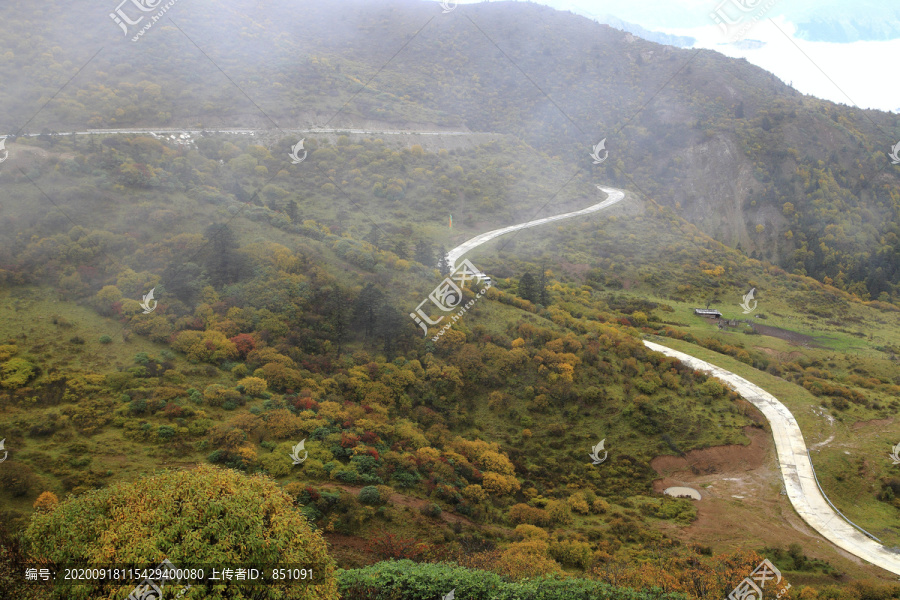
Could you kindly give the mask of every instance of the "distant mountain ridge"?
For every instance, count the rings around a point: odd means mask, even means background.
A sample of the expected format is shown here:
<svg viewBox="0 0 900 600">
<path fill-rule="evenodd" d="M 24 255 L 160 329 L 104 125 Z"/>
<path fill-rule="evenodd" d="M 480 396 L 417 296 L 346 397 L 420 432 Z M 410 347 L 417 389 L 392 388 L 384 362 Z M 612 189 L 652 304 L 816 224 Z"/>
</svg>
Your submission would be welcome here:
<svg viewBox="0 0 900 600">
<path fill-rule="evenodd" d="M 241 0 L 218 8 L 180 3 L 171 20 L 179 25 L 155 28 L 137 44 L 112 45 L 59 94 L 59 86 L 102 45 L 121 33 L 86 0 L 78 0 L 65 6 L 96 14 L 97 22 L 78 39 L 62 28 L 52 42 L 26 44 L 13 32 L 34 27 L 27 12 L 9 11 L 0 50 L 14 55 L 0 70 L 5 82 L 0 99 L 7 108 L 0 129 L 14 131 L 24 122 L 33 131 L 99 127 L 240 124 L 250 127 L 295 128 L 313 125 L 344 128 L 377 121 L 393 128 L 457 128 L 516 136 L 537 150 L 565 158 L 575 170 L 621 188 L 637 190 L 670 207 L 724 243 L 803 274 L 871 298 L 900 301 L 900 174 L 886 154 L 900 138 L 900 122 L 894 114 L 859 110 L 803 96 L 765 70 L 711 51 L 679 49 L 650 42 L 579 16 L 538 5 L 513 2 L 461 5 L 445 15 L 434 3 L 405 0 L 378 2 L 344 0 L 298 7 Z M 611 158 L 598 168 L 589 158 L 590 149 L 604 138 Z M 33 119 L 33 109 L 53 96 L 54 100 Z"/>
<path fill-rule="evenodd" d="M 596 18 L 598 22 L 633 34 L 646 40 L 665 45 L 669 45 L 684 48 L 693 46 L 696 42 L 695 38 L 688 36 L 681 36 L 673 35 L 647 29 L 637 24 L 626 21 L 612 15 L 604 15 Z"/>
</svg>

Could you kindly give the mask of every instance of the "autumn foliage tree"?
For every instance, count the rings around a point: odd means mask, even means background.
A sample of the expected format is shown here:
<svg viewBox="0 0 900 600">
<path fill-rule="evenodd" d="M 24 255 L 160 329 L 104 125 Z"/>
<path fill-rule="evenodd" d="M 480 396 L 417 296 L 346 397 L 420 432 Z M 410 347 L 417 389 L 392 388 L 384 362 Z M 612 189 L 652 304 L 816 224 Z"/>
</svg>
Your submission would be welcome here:
<svg viewBox="0 0 900 600">
<path fill-rule="evenodd" d="M 653 561 L 608 562 L 594 566 L 593 576 L 612 585 L 633 587 L 637 589 L 656 587 L 667 593 L 675 592 L 685 594 L 688 598 L 695 599 L 726 597 L 732 589 L 753 571 L 764 557 L 752 551 L 736 551 L 729 554 L 716 555 L 708 558 L 695 555 L 671 556 Z"/>
<path fill-rule="evenodd" d="M 205 565 L 232 566 L 288 564 L 310 567 L 316 575 L 314 581 L 303 585 L 280 583 L 241 590 L 229 585 L 193 585 L 188 598 L 223 599 L 256 599 L 337 600 L 335 565 L 320 534 L 313 531 L 290 497 L 271 480 L 260 476 L 248 477 L 235 471 L 208 466 L 200 466 L 193 470 L 175 471 L 116 485 L 62 501 L 51 511 L 35 513 L 26 534 L 33 556 L 57 564 L 130 564 L 154 566 L 167 559 L 180 568 Z M 134 582 L 114 585 L 93 582 L 61 588 L 66 594 L 58 596 L 77 600 L 123 597 L 135 586 Z"/>
<path fill-rule="evenodd" d="M 420 561 L 435 557 L 437 550 L 430 544 L 412 538 L 408 538 L 389 533 L 384 533 L 373 537 L 367 543 L 368 551 L 382 559 L 390 559 L 397 560 L 408 559 L 416 561 Z"/>
<path fill-rule="evenodd" d="M 230 341 L 223 333 L 214 330 L 200 331 L 187 330 L 179 333 L 172 344 L 175 349 L 184 352 L 190 360 L 201 362 L 209 362 L 214 363 L 237 358 L 238 350 L 234 342 Z"/>
</svg>

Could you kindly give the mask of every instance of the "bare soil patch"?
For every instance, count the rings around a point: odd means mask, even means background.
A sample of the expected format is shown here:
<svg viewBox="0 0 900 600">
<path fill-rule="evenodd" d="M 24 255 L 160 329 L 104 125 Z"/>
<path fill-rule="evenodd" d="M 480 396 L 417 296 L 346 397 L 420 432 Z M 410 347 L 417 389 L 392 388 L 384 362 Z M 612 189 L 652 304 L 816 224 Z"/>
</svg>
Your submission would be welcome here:
<svg viewBox="0 0 900 600">
<path fill-rule="evenodd" d="M 770 432 L 753 427 L 743 429 L 752 442 L 748 446 L 730 445 L 691 451 L 685 457 L 659 456 L 650 462 L 661 478 L 653 482 L 653 490 L 660 493 L 667 487 L 678 486 L 690 487 L 700 492 L 703 502 L 696 502 L 697 519 L 687 527 L 662 522 L 659 527 L 667 534 L 686 543 L 712 547 L 717 552 L 727 552 L 735 548 L 785 546 L 795 542 L 802 544 L 806 556 L 826 560 L 840 570 L 859 575 L 883 577 L 879 569 L 869 568 L 859 560 L 826 541 L 797 515 L 786 495 L 782 494 L 782 482 L 773 441 Z M 820 586 L 828 583 L 824 580 L 814 582 Z"/>
<path fill-rule="evenodd" d="M 768 432 L 752 427 L 744 427 L 744 433 L 752 440 L 748 446 L 734 444 L 689 451 L 684 457 L 674 456 L 660 456 L 653 459 L 650 464 L 659 475 L 664 476 L 695 477 L 700 475 L 746 471 L 760 468 L 765 458 L 766 452 L 770 444 Z"/>
<path fill-rule="evenodd" d="M 871 427 L 880 429 L 893 423 L 895 419 L 893 418 L 889 418 L 885 419 L 876 419 L 865 421 L 857 421 L 850 426 L 853 431 Z"/>
<path fill-rule="evenodd" d="M 822 346 L 816 343 L 816 339 L 811 336 L 772 326 L 758 324 L 754 323 L 753 327 L 760 334 L 783 339 L 794 345 L 804 345 L 821 348 Z"/>
<path fill-rule="evenodd" d="M 338 533 L 328 532 L 324 532 L 323 536 L 328 544 L 329 548 L 329 554 L 344 568 L 358 568 L 376 563 L 378 560 L 374 555 L 370 554 L 367 548 L 367 541 L 362 538 Z"/>
<path fill-rule="evenodd" d="M 38 147 L 12 143 L 8 143 L 7 148 L 10 152 L 10 156 L 12 157 L 14 153 L 22 153 L 35 155 L 43 159 L 51 157 L 56 157 L 63 160 L 70 160 L 74 159 L 74 154 L 68 153 L 52 153 Z"/>
<path fill-rule="evenodd" d="M 329 532 L 324 532 L 324 536 L 328 542 L 334 545 L 338 545 L 356 550 L 365 553 L 366 551 L 367 542 L 364 538 L 344 534 Z"/>
</svg>

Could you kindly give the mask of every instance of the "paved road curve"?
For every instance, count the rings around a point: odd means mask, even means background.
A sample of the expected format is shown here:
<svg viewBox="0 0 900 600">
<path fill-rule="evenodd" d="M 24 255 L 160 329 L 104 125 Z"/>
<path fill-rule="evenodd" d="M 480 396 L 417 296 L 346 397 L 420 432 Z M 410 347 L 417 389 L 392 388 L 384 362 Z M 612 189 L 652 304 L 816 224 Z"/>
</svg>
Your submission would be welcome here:
<svg viewBox="0 0 900 600">
<path fill-rule="evenodd" d="M 565 213 L 483 233 L 452 249 L 447 255 L 451 270 L 455 269 L 457 261 L 466 253 L 476 247 L 488 241 L 509 233 L 523 229 L 545 224 L 551 222 L 588 214 L 598 211 L 617 203 L 624 199 L 624 192 L 614 188 L 599 186 L 596 187 L 608 195 L 607 200 L 576 212 Z"/>
<path fill-rule="evenodd" d="M 797 513 L 814 529 L 835 545 L 871 563 L 900 576 L 900 555 L 887 550 L 883 545 L 868 538 L 849 524 L 831 507 L 818 488 L 802 434 L 796 420 L 790 411 L 776 398 L 756 385 L 735 374 L 689 355 L 649 341 L 643 341 L 647 347 L 679 360 L 696 370 L 708 373 L 725 383 L 758 408 L 769 422 L 774 439 L 780 468 L 788 496 Z"/>
<path fill-rule="evenodd" d="M 649 341 L 643 341 L 648 348 L 674 358 L 697 370 L 711 374 L 728 385 L 757 407 L 769 422 L 774 439 L 780 468 L 788 497 L 797 512 L 810 526 L 835 545 L 858 557 L 895 574 L 900 575 L 900 554 L 889 551 L 881 544 L 868 538 L 845 521 L 829 504 L 818 487 L 802 433 L 792 413 L 775 397 L 756 385 L 735 374 L 689 355 Z M 607 200 L 580 211 L 571 212 L 491 231 L 472 238 L 449 252 L 448 260 L 454 267 L 461 256 L 479 245 L 505 234 L 522 229 L 598 211 L 624 199 L 624 192 L 618 189 L 597 186 L 609 196 Z"/>
</svg>

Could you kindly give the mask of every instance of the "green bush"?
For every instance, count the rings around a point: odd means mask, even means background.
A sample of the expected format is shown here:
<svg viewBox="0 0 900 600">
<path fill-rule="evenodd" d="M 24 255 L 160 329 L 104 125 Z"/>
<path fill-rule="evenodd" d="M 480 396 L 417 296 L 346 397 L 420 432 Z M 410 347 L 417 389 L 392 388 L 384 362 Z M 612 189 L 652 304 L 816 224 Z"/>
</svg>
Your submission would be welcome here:
<svg viewBox="0 0 900 600">
<path fill-rule="evenodd" d="M 142 398 L 139 399 L 135 399 L 130 401 L 129 406 L 129 413 L 132 415 L 144 414 L 147 410 L 147 401 Z"/>
<path fill-rule="evenodd" d="M 355 470 L 344 468 L 342 468 L 335 471 L 332 475 L 334 478 L 344 483 L 352 484 L 357 482 L 359 475 Z"/>
<path fill-rule="evenodd" d="M 275 478 L 284 477 L 290 473 L 292 464 L 288 456 L 286 455 L 271 453 L 267 453 L 259 457 L 259 463 L 268 475 Z"/>
<path fill-rule="evenodd" d="M 32 492 L 34 488 L 42 484 L 35 476 L 31 468 L 27 465 L 10 460 L 3 465 L 4 469 L 0 470 L 0 490 L 11 495 L 12 497 L 17 498 L 25 496 Z"/>
<path fill-rule="evenodd" d="M 191 401 L 195 404 L 200 405 L 203 401 L 203 397 L 199 391 L 193 388 L 189 388 L 187 392 Z"/>
<path fill-rule="evenodd" d="M 162 440 L 170 440 L 175 436 L 176 432 L 174 428 L 170 426 L 166 425 L 162 425 L 158 427 L 157 432 L 158 437 Z"/>
<path fill-rule="evenodd" d="M 198 437 L 205 435 L 212 426 L 212 420 L 204 418 L 202 419 L 191 419 L 188 424 L 188 429 L 191 436 Z"/>
<path fill-rule="evenodd" d="M 421 478 L 418 474 L 405 471 L 398 471 L 393 474 L 393 478 L 399 488 L 412 488 L 417 485 Z"/>
<path fill-rule="evenodd" d="M 558 562 L 565 566 L 586 569 L 590 566 L 593 552 L 589 543 L 576 541 L 567 540 L 560 542 L 555 542 L 550 545 L 549 550 L 552 557 Z"/>
<path fill-rule="evenodd" d="M 100 335 L 99 342 L 102 344 L 109 344 L 113 341 L 112 340 L 111 336 L 105 334 L 101 336 Z"/>
<path fill-rule="evenodd" d="M 381 495 L 377 487 L 373 486 L 365 486 L 360 491 L 358 497 L 361 503 L 369 505 L 379 505 L 382 501 Z"/>
<path fill-rule="evenodd" d="M 490 572 L 465 568 L 443 563 L 417 563 L 410 560 L 392 560 L 358 569 L 338 570 L 338 588 L 343 599 L 390 600 L 409 600 L 440 599 L 455 589 L 455 597 L 467 600 L 685 600 L 687 596 L 677 593 L 664 593 L 658 588 L 642 591 L 615 587 L 599 581 L 575 578 L 542 577 L 514 582 L 507 581 L 498 575 Z"/>
</svg>

